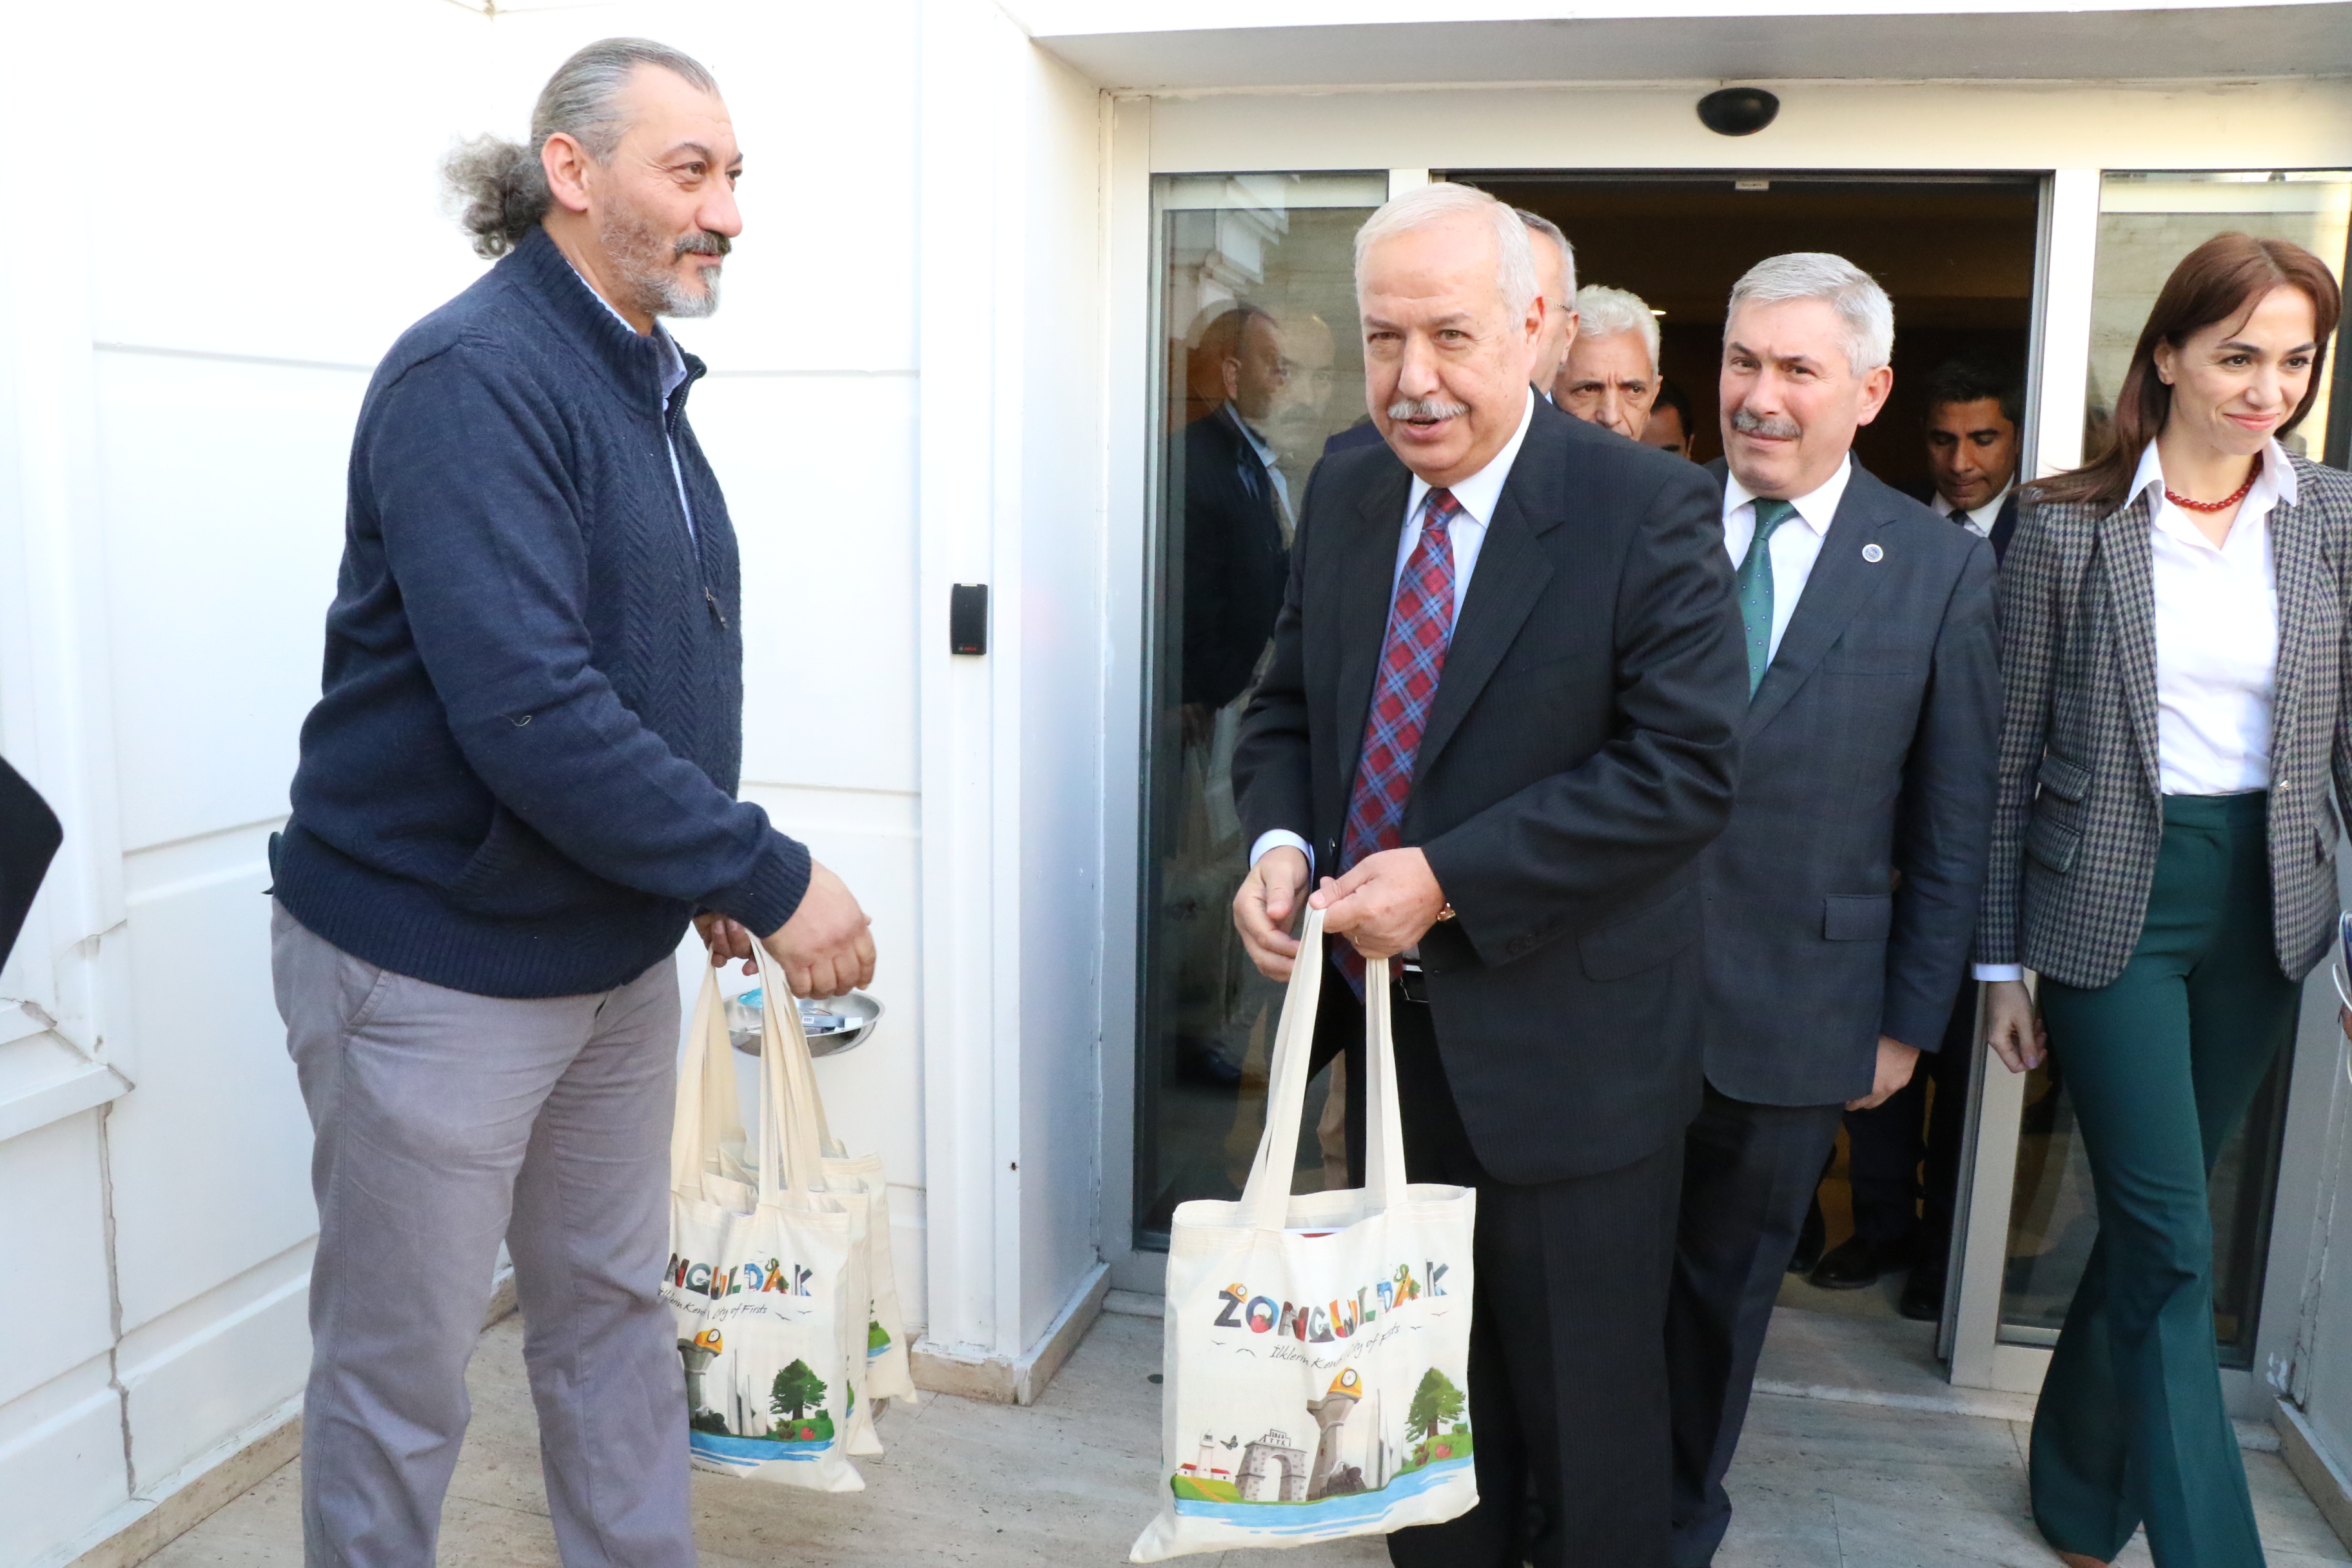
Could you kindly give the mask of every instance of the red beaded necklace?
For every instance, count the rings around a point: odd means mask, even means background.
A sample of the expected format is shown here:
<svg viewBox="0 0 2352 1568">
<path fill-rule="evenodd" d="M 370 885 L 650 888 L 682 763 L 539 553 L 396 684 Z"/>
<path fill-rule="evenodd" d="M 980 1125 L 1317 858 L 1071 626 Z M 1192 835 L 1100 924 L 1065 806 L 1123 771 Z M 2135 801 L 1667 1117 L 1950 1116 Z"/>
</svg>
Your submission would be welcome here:
<svg viewBox="0 0 2352 1568">
<path fill-rule="evenodd" d="M 2186 510 L 2205 513 L 2216 513 L 2236 505 L 2248 495 L 2262 472 L 2263 459 L 2258 453 L 2247 479 L 2235 491 L 2221 500 L 2208 502 L 2190 499 L 2166 487 L 2164 493 L 2172 503 Z"/>
</svg>

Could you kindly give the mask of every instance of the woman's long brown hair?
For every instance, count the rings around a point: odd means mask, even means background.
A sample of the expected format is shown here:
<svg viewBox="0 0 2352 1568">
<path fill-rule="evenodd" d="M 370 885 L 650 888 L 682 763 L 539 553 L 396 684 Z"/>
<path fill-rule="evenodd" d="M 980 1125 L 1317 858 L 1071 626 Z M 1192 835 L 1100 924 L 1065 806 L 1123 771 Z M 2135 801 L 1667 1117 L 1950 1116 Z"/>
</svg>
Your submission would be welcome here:
<svg viewBox="0 0 2352 1568">
<path fill-rule="evenodd" d="M 2170 410 L 2173 390 L 2156 374 L 2155 353 L 2160 343 L 2180 348 L 2189 337 L 2211 325 L 2249 314 L 2270 291 L 2280 287 L 2294 287 L 2313 302 L 2318 347 L 2306 393 L 2279 433 L 2290 430 L 2307 415 L 2325 382 L 2326 345 L 2341 314 L 2341 290 L 2326 264 L 2306 249 L 2287 241 L 2231 231 L 2214 236 L 2187 255 L 2175 268 L 2158 295 L 2133 353 L 2116 404 L 2107 442 L 2084 466 L 2033 483 L 2034 499 L 2046 502 L 2095 502 L 2109 510 L 2123 503 L 2146 447 L 2161 431 Z"/>
</svg>

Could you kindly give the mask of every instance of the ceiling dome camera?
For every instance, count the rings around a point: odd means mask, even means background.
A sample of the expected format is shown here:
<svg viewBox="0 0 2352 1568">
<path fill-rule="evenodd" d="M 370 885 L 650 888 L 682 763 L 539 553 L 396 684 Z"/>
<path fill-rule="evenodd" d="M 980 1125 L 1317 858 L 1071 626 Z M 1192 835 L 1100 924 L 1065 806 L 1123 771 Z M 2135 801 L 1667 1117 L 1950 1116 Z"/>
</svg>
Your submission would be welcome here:
<svg viewBox="0 0 2352 1568">
<path fill-rule="evenodd" d="M 1759 132 L 1773 122 L 1780 107 L 1777 95 L 1759 88 L 1724 88 L 1709 93 L 1697 101 L 1697 114 L 1703 124 L 1712 132 L 1727 136 L 1743 136 Z"/>
</svg>

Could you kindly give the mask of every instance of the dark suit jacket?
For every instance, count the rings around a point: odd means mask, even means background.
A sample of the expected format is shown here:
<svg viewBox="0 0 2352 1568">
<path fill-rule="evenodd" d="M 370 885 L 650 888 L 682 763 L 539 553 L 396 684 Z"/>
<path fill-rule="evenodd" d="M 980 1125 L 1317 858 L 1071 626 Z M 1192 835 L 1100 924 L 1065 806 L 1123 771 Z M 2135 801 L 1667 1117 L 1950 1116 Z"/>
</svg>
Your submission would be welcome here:
<svg viewBox="0 0 2352 1568">
<path fill-rule="evenodd" d="M 1424 732 L 1401 837 L 1423 849 L 1459 918 L 1434 927 L 1420 943 L 1434 1029 L 1446 1076 L 1478 1160 L 1499 1181 L 1532 1183 L 1616 1169 L 1678 1137 L 1698 1103 L 1696 940 L 1701 928 L 1693 860 L 1729 813 L 1747 679 L 1715 494 L 1696 467 L 1538 404 L 1482 546 Z M 1385 445 L 1325 458 L 1309 484 L 1272 662 L 1245 721 L 1234 773 L 1247 835 L 1286 827 L 1316 845 L 1318 870 L 1335 870 L 1388 612 L 1412 476 Z"/>
<path fill-rule="evenodd" d="M 1184 512 L 1181 701 L 1222 708 L 1244 691 L 1264 651 L 1282 600 L 1288 565 L 1272 478 L 1241 431 L 1229 406 L 1186 426 L 1183 442 Z"/>
<path fill-rule="evenodd" d="M 1987 864 L 2001 706 L 1995 627 L 1992 553 L 1985 542 L 1878 481 L 1857 464 L 1778 651 L 1744 717 L 1741 786 L 1729 825 L 1700 861 L 1706 904 L 1706 1078 L 1723 1093 L 1748 1102 L 1790 1106 L 1839 1103 L 1870 1092 L 1881 1033 L 1928 1051 L 1938 1048 L 1966 964 Z M 1726 465 L 1707 465 L 1720 496 Z"/>
<path fill-rule="evenodd" d="M 2013 484 L 2005 497 L 1988 537 L 1997 564 L 2004 558 L 2010 540 L 2017 526 L 2020 497 L 2020 485 Z M 1937 492 L 1931 481 L 1903 486 L 1900 493 L 1924 503 L 1932 513 Z"/>
<path fill-rule="evenodd" d="M 1386 445 L 1376 425 L 1368 418 L 1329 437 L 1324 446 L 1321 457 L 1328 458 L 1339 452 Z"/>
</svg>

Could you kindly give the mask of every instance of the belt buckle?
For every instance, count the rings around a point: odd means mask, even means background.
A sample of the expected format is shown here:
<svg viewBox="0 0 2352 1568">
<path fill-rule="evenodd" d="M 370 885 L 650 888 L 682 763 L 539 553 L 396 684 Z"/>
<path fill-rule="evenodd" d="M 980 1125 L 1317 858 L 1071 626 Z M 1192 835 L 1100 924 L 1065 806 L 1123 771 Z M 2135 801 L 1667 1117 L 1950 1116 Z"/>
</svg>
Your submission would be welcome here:
<svg viewBox="0 0 2352 1568">
<path fill-rule="evenodd" d="M 1403 1000 L 1426 1005 L 1428 999 L 1423 968 L 1417 961 L 1399 959 L 1396 971 L 1396 981 Z"/>
</svg>

